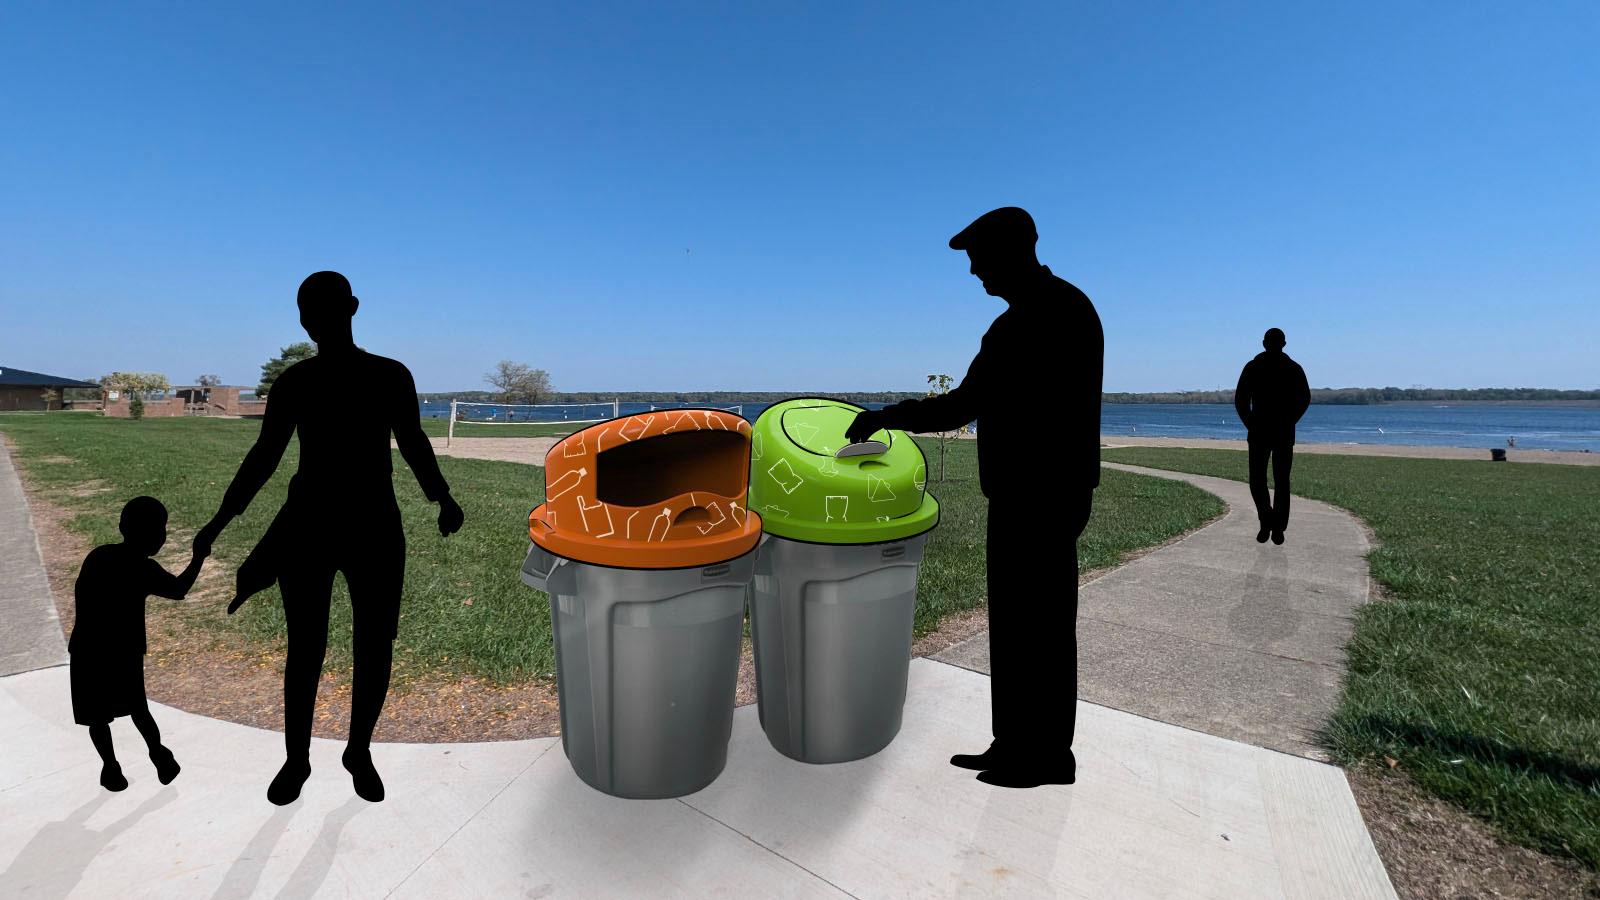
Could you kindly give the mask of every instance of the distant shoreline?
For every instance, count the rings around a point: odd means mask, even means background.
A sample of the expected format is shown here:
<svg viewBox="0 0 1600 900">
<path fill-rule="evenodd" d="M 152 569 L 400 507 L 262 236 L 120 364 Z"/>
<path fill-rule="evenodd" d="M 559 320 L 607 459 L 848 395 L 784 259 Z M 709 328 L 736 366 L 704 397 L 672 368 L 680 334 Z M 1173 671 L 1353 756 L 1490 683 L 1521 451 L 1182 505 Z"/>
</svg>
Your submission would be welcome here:
<svg viewBox="0 0 1600 900">
<path fill-rule="evenodd" d="M 1425 445 L 1298 442 L 1294 448 L 1297 454 L 1316 454 L 1487 461 L 1491 459 L 1490 449 Z M 1132 447 L 1155 447 L 1222 450 L 1248 450 L 1245 440 L 1151 437 L 1102 434 L 1101 439 L 1103 448 Z M 1506 455 L 1509 462 L 1581 465 L 1600 466 L 1600 453 L 1530 449 L 1507 449 Z"/>
<path fill-rule="evenodd" d="M 724 406 L 743 403 L 769 404 L 797 397 L 826 397 L 859 403 L 889 403 L 926 397 L 925 393 L 911 392 L 628 392 L 605 394 L 594 392 L 556 393 L 538 398 L 538 403 L 557 405 L 599 405 L 613 402 Z M 1336 394 L 1325 389 L 1313 389 L 1312 404 L 1332 406 L 1385 406 L 1421 408 L 1443 406 L 1511 406 L 1565 408 L 1600 408 L 1600 392 L 1571 392 L 1596 394 L 1586 398 L 1500 399 L 1353 399 L 1349 393 Z M 1102 403 L 1120 405 L 1206 405 L 1231 406 L 1231 391 L 1213 392 L 1103 393 Z M 491 392 L 418 392 L 419 403 L 448 403 L 452 400 L 479 403 L 508 403 Z"/>
</svg>

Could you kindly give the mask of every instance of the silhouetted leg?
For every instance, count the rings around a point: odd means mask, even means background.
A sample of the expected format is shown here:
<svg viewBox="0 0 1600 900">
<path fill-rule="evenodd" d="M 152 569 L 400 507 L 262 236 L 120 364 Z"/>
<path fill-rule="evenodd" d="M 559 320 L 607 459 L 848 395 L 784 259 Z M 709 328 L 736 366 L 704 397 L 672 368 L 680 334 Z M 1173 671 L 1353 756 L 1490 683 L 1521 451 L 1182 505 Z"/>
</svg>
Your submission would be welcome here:
<svg viewBox="0 0 1600 900">
<path fill-rule="evenodd" d="M 1266 530 L 1271 528 L 1274 521 L 1272 502 L 1267 483 L 1268 463 L 1272 448 L 1270 443 L 1260 440 L 1249 440 L 1248 445 L 1248 464 L 1250 492 L 1256 508 L 1261 529 Z"/>
<path fill-rule="evenodd" d="M 286 762 L 268 789 L 269 801 L 284 806 L 298 797 L 300 789 L 310 772 L 309 750 L 316 693 L 325 657 L 333 570 L 309 560 L 291 558 L 285 561 L 279 580 L 287 628 L 287 654 L 284 677 L 284 718 Z"/>
<path fill-rule="evenodd" d="M 391 677 L 393 641 L 396 635 L 404 574 L 404 540 L 397 513 L 388 527 L 375 528 L 372 542 L 361 548 L 365 556 L 344 568 L 352 602 L 354 667 L 350 732 L 343 760 L 358 795 L 374 803 L 384 799 L 384 786 L 370 758 L 370 741 L 384 704 Z"/>
<path fill-rule="evenodd" d="M 132 721 L 146 743 L 152 763 L 156 766 L 159 781 L 163 784 L 170 784 L 181 770 L 170 749 L 162 745 L 160 731 L 147 705 L 130 714 Z"/>
<path fill-rule="evenodd" d="M 1086 527 L 1092 511 L 1093 490 L 1086 490 L 1076 497 L 1063 498 L 1072 505 L 1060 523 L 1060 532 L 1050 537 L 1038 522 L 1035 529 L 1050 541 L 1065 543 L 1065 558 L 1057 577 L 1067 580 L 1060 597 L 1035 596 L 1042 613 L 1038 626 L 1032 630 L 1029 658 L 1035 667 L 1039 710 L 1032 723 L 1040 743 L 1055 738 L 1061 753 L 1048 756 L 1043 762 L 1053 765 L 1064 756 L 1069 759 L 1074 736 L 1078 680 L 1076 631 L 1078 602 L 1077 578 L 1078 568 L 1077 542 Z"/>
<path fill-rule="evenodd" d="M 1025 715 L 1026 711 L 1014 708 L 1019 691 L 1013 688 L 1014 681 L 1020 686 L 1026 674 L 1013 639 L 1020 623 L 1016 621 L 1020 604 L 1013 602 L 1013 595 L 1019 587 L 1015 530 L 1008 523 L 1017 513 L 1003 503 L 991 501 L 988 507 L 986 552 L 987 620 L 990 651 L 991 723 L 995 753 L 1011 753 L 1018 749 L 1027 736 L 1013 731 L 1019 712 Z"/>
<path fill-rule="evenodd" d="M 1074 737 L 1077 690 L 1077 561 L 1076 542 L 1087 523 L 1092 505 L 1092 491 L 1067 496 L 1063 518 L 1047 523 L 1039 519 L 1037 508 L 990 505 L 988 550 L 991 692 L 996 746 L 1003 754 L 1000 767 L 979 776 L 984 782 L 1013 788 L 1072 781 L 1076 769 L 1070 746 Z"/>
<path fill-rule="evenodd" d="M 120 791 L 128 788 L 128 783 L 121 771 L 120 765 L 115 756 L 113 742 L 109 724 L 88 725 L 91 741 L 103 762 L 100 784 L 111 792 Z"/>
<path fill-rule="evenodd" d="M 354 749 L 365 749 L 370 745 L 372 734 L 385 702 L 391 677 L 392 661 L 392 641 L 376 639 L 357 639 L 354 648 L 354 678 L 350 732 L 348 746 Z"/>
<path fill-rule="evenodd" d="M 1275 527 L 1280 532 L 1285 530 L 1289 519 L 1291 496 L 1290 478 L 1293 461 L 1293 445 L 1283 444 L 1274 448 L 1272 462 L 1274 486 L 1273 506 Z"/>
<path fill-rule="evenodd" d="M 1072 497 L 1065 518 L 1048 527 L 1038 520 L 1037 507 L 990 503 L 988 534 L 988 563 L 992 722 L 996 742 L 1006 753 L 1051 763 L 1063 760 L 1074 736 L 1077 684 L 1076 643 L 1076 540 L 1086 525 L 1092 502 L 1092 491 L 1084 491 L 1081 497 Z"/>
<path fill-rule="evenodd" d="M 147 706 L 130 714 L 130 719 L 146 743 L 148 749 L 153 752 L 158 748 L 162 747 L 159 728 Z"/>
</svg>

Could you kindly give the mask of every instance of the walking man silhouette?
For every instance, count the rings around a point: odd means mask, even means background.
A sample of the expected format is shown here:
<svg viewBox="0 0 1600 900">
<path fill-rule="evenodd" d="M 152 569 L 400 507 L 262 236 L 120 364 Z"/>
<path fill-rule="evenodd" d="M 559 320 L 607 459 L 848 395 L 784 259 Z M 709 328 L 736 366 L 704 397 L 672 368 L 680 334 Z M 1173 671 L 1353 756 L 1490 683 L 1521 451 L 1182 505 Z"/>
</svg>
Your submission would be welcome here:
<svg viewBox="0 0 1600 900">
<path fill-rule="evenodd" d="M 1290 480 L 1296 424 L 1308 408 L 1310 401 L 1309 385 L 1302 367 L 1282 351 L 1287 342 L 1284 332 L 1274 326 L 1263 337 L 1264 350 L 1244 366 L 1236 388 L 1235 401 L 1236 412 L 1247 429 L 1249 482 L 1259 521 L 1257 543 L 1265 543 L 1270 535 L 1274 544 L 1284 544 L 1290 509 Z M 1266 480 L 1269 461 L 1272 469 L 1275 495 L 1269 493 Z"/>
<path fill-rule="evenodd" d="M 405 544 L 399 509 L 393 493 L 390 434 L 428 499 L 439 504 L 438 528 L 446 536 L 460 529 L 464 515 L 450 493 L 421 425 L 414 379 L 401 362 L 368 353 L 354 345 L 351 324 L 359 304 L 346 278 L 335 272 L 317 272 L 303 281 L 297 297 L 301 324 L 318 347 L 317 355 L 287 368 L 272 385 L 260 435 L 242 463 L 215 517 L 196 535 L 195 547 L 207 549 L 230 520 L 242 513 L 275 470 L 292 435 L 299 433 L 299 468 L 289 484 L 288 497 L 257 549 L 240 569 L 238 594 L 228 611 L 276 580 L 280 585 L 288 634 L 284 684 L 286 761 L 268 788 L 268 800 L 281 806 L 295 800 L 310 773 L 309 750 L 314 702 L 326 650 L 331 589 L 335 571 L 344 573 L 352 606 L 354 670 L 350 730 L 342 760 L 358 795 L 372 803 L 384 799 L 384 786 L 371 760 L 370 741 L 388 689 L 405 566 Z M 359 391 L 356 403 L 334 403 L 331 399 L 345 391 Z"/>
<path fill-rule="evenodd" d="M 976 420 L 980 486 L 988 501 L 987 574 L 993 742 L 983 754 L 952 756 L 951 764 L 980 771 L 978 779 L 999 786 L 1022 788 L 1075 781 L 1074 734 L 1077 681 L 1077 539 L 1087 525 L 1099 477 L 1099 434 L 1104 340 L 1100 319 L 1088 296 L 1037 261 L 1035 221 L 1021 208 L 1003 207 L 982 215 L 949 241 L 950 248 L 965 251 L 986 292 L 1007 302 L 1009 308 L 993 321 L 961 383 L 947 394 L 860 413 L 846 436 L 859 442 L 883 427 L 921 432 L 954 430 Z M 1057 403 L 1042 409 L 1036 400 L 1045 387 L 1065 384 Z M 1020 464 L 1032 450 L 1049 449 L 1049 464 L 1042 469 Z M 1054 580 L 1040 577 L 1042 565 L 1061 572 Z"/>
</svg>

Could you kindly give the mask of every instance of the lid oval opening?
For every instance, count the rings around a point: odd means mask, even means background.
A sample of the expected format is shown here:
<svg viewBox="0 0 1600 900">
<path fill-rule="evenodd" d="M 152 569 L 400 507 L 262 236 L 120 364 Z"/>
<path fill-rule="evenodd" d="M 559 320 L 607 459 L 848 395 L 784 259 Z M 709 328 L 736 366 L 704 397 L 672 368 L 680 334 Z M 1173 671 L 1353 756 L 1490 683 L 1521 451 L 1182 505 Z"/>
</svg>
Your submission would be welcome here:
<svg viewBox="0 0 1600 900">
<path fill-rule="evenodd" d="M 624 507 L 642 507 L 664 502 L 692 492 L 705 492 L 727 497 L 743 496 L 748 478 L 749 443 L 745 436 L 737 432 L 705 431 L 669 434 L 628 443 L 599 452 L 596 461 L 595 489 L 598 501 Z M 703 508 L 700 515 L 710 518 Z"/>
</svg>

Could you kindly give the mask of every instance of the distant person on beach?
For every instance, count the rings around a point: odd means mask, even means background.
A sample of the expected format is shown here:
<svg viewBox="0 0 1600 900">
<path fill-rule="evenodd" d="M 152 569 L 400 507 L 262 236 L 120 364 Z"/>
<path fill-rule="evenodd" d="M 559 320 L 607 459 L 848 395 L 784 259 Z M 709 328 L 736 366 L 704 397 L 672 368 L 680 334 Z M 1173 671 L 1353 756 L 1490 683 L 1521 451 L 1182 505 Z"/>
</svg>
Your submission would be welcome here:
<svg viewBox="0 0 1600 900">
<path fill-rule="evenodd" d="M 351 323 L 359 304 L 346 278 L 335 272 L 317 272 L 303 281 L 297 296 L 301 323 L 318 348 L 317 354 L 286 369 L 274 385 L 258 439 L 242 463 L 218 511 L 195 539 L 196 549 L 207 549 L 230 520 L 243 513 L 276 469 L 292 435 L 299 435 L 299 469 L 289 483 L 287 500 L 258 545 L 238 571 L 238 594 L 228 608 L 231 614 L 253 593 L 279 583 L 288 636 L 284 678 L 285 762 L 268 789 L 268 800 L 281 806 L 295 800 L 310 773 L 309 750 L 316 693 L 326 650 L 331 591 L 336 571 L 345 574 L 353 616 L 353 682 L 349 738 L 342 759 L 358 795 L 376 803 L 386 792 L 370 756 L 370 742 L 388 690 L 405 568 L 405 540 L 392 482 L 390 433 L 429 500 L 439 503 L 438 527 L 442 536 L 456 532 L 464 522 L 421 426 L 413 377 L 401 362 L 372 354 L 354 345 Z M 366 402 L 350 406 L 325 403 L 329 391 L 360 384 Z"/>
<path fill-rule="evenodd" d="M 1022 788 L 1075 781 L 1074 735 L 1076 692 L 1077 540 L 1090 518 L 1094 490 L 1099 484 L 1100 411 L 1104 340 L 1099 316 L 1087 295 L 1037 261 L 1035 221 L 1023 209 L 1008 206 L 982 215 L 949 241 L 950 248 L 968 252 L 971 273 L 1009 306 L 992 323 L 959 386 L 945 394 L 860 413 L 846 433 L 856 443 L 885 428 L 924 432 L 949 431 L 976 420 L 980 486 L 988 500 L 987 603 L 991 665 L 992 744 L 983 754 L 953 756 L 952 765 L 981 771 L 977 778 L 992 785 Z M 1038 384 L 1064 384 L 1057 402 L 1041 410 L 1034 399 Z M 1025 464 L 1041 445 L 1050 450 L 1044 469 Z M 1037 574 L 1044 563 L 1061 572 L 1059 579 L 1042 580 Z M 1037 502 L 1040 489 L 1051 493 L 1048 503 Z"/>
<path fill-rule="evenodd" d="M 167 510 L 156 498 L 141 496 L 127 502 L 118 522 L 123 542 L 95 547 L 84 560 L 74 587 L 75 619 L 69 641 L 71 698 L 75 723 L 88 726 L 90 738 L 102 761 L 100 785 L 113 792 L 129 787 L 114 751 L 109 724 L 114 717 L 129 716 L 145 742 L 160 783 L 169 785 L 181 771 L 171 751 L 161 743 L 160 731 L 150 711 L 145 692 L 143 661 L 146 651 L 145 600 L 150 595 L 181 601 L 197 580 L 206 553 L 196 551 L 182 573 L 174 577 L 151 557 L 166 543 Z"/>
<path fill-rule="evenodd" d="M 1265 543 L 1270 535 L 1274 544 L 1283 545 L 1289 517 L 1291 493 L 1290 477 L 1295 441 L 1295 427 L 1310 405 L 1309 385 L 1302 367 L 1282 351 L 1287 338 L 1281 329 L 1271 328 L 1265 334 L 1262 342 L 1265 349 L 1244 366 L 1236 388 L 1235 401 L 1236 412 L 1247 429 L 1249 482 L 1259 521 L 1258 543 Z M 1270 460 L 1275 492 L 1269 495 L 1267 475 Z"/>
<path fill-rule="evenodd" d="M 1516 440 L 1514 436 L 1509 436 L 1507 442 L 1509 448 L 1515 448 L 1516 444 Z"/>
</svg>

